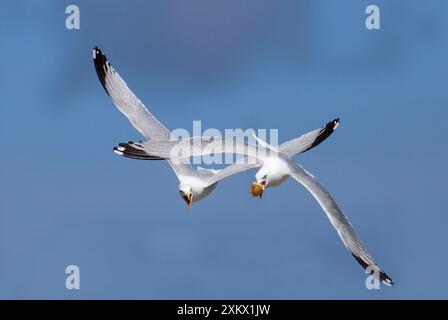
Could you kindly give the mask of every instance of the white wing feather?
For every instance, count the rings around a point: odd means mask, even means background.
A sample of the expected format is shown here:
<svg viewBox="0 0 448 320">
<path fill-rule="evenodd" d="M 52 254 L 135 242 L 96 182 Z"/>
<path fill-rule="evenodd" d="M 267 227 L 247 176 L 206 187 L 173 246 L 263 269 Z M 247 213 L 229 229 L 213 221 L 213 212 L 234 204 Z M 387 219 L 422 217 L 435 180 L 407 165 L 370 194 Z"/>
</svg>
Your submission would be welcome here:
<svg viewBox="0 0 448 320">
<path fill-rule="evenodd" d="M 393 281 L 375 262 L 357 235 L 354 229 L 348 219 L 343 213 L 329 192 L 312 176 L 300 166 L 290 160 L 288 161 L 291 175 L 294 179 L 303 185 L 313 196 L 325 212 L 331 223 L 338 233 L 339 236 L 347 248 L 355 258 L 365 269 L 369 267 L 371 272 L 387 285 L 393 285 Z"/>
<path fill-rule="evenodd" d="M 116 107 L 128 118 L 131 123 L 146 139 L 153 140 L 162 140 L 171 138 L 171 132 L 151 114 L 142 102 L 134 94 L 128 87 L 126 83 L 115 70 L 100 49 L 94 47 L 93 52 L 94 63 L 99 78 L 105 90 L 111 98 Z M 174 164 L 168 161 L 175 172 L 178 176 L 191 171 L 191 167 L 185 159 Z"/>
</svg>

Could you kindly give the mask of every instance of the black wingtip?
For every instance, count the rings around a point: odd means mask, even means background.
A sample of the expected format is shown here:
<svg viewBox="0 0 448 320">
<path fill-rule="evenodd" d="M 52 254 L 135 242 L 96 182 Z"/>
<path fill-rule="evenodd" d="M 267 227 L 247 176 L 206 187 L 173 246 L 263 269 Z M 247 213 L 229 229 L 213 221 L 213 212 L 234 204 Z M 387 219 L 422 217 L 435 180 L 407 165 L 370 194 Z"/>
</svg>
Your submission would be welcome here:
<svg viewBox="0 0 448 320">
<path fill-rule="evenodd" d="M 311 145 L 308 148 L 301 152 L 302 153 L 307 151 L 315 147 L 321 143 L 325 140 L 336 130 L 340 123 L 340 118 L 335 118 L 335 119 L 329 122 L 321 128 L 321 129 L 318 135 Z"/>
<path fill-rule="evenodd" d="M 378 276 L 380 281 L 384 284 L 388 286 L 393 286 L 394 284 L 393 280 L 383 271 L 377 266 L 374 266 L 374 270 L 375 268 L 379 274 Z M 369 266 L 369 264 L 360 257 L 352 253 L 353 256 L 364 269 L 366 271 Z M 373 269 L 371 273 L 375 272 L 374 271 Z"/>
<path fill-rule="evenodd" d="M 385 272 L 381 271 L 380 274 L 380 279 L 383 283 L 384 284 L 388 286 L 393 286 L 395 283 L 394 282 Z"/>
<path fill-rule="evenodd" d="M 108 61 L 107 60 L 107 59 L 100 49 L 96 46 L 93 49 L 93 59 L 96 60 L 104 58 L 104 60 Z"/>
<path fill-rule="evenodd" d="M 131 141 L 127 142 L 129 143 L 119 143 L 118 147 L 113 147 L 113 152 L 121 156 L 123 156 L 134 159 L 143 160 L 165 160 L 165 159 L 157 156 L 153 156 L 148 154 L 143 150 L 143 146 L 139 145 L 136 144 Z"/>
<path fill-rule="evenodd" d="M 96 72 L 101 83 L 104 89 L 108 95 L 110 95 L 109 94 L 106 88 L 106 82 L 105 84 L 106 75 L 106 71 L 108 62 L 107 58 L 97 46 L 96 45 L 93 49 L 93 59 Z"/>
<path fill-rule="evenodd" d="M 113 152 L 121 156 L 124 156 L 123 152 L 118 149 L 117 147 L 113 147 Z"/>
<path fill-rule="evenodd" d="M 328 123 L 327 123 L 325 127 L 329 127 L 327 128 L 330 129 L 334 131 L 339 126 L 340 122 L 340 118 L 335 118 L 335 119 Z"/>
</svg>

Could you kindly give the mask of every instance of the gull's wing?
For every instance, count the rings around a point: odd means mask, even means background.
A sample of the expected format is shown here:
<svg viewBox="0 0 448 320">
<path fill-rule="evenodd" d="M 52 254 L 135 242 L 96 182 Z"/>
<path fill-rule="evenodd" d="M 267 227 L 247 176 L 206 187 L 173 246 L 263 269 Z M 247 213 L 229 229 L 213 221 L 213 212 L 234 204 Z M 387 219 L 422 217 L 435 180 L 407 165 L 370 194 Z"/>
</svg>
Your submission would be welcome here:
<svg viewBox="0 0 448 320">
<path fill-rule="evenodd" d="M 256 159 L 251 159 L 245 155 L 235 163 L 231 164 L 220 170 L 215 170 L 199 167 L 190 174 L 199 177 L 210 185 L 218 182 L 225 178 L 240 172 L 246 171 L 253 168 L 261 166 L 262 162 Z M 164 160 L 168 158 L 155 155 L 148 149 L 147 142 L 134 142 L 130 141 L 126 143 L 120 143 L 118 147 L 114 147 L 114 152 L 120 155 L 130 158 L 144 160 Z M 153 152 L 159 155 L 166 155 L 166 152 L 160 152 Z M 170 161 L 175 162 L 183 159 L 175 158 Z M 152 145 L 153 140 L 148 144 Z M 159 142 L 157 145 L 160 146 Z"/>
<path fill-rule="evenodd" d="M 171 139 L 171 132 L 151 114 L 142 102 L 134 95 L 125 82 L 116 71 L 98 47 L 93 48 L 93 57 L 95 68 L 101 84 L 116 106 L 129 120 L 134 127 L 147 139 L 156 140 Z M 187 160 L 181 160 L 176 165 L 169 163 L 177 175 L 181 174 L 191 169 Z"/>
<path fill-rule="evenodd" d="M 128 118 L 131 123 L 145 138 L 150 139 L 162 140 L 171 138 L 171 134 L 169 130 L 160 123 L 148 110 L 145 106 L 133 93 L 128 87 L 124 80 L 120 76 L 112 66 L 105 55 L 97 47 L 93 49 L 93 58 L 96 71 L 102 85 L 105 90 L 119 110 Z"/>
<path fill-rule="evenodd" d="M 289 157 L 292 157 L 298 154 L 303 153 L 317 146 L 331 135 L 338 126 L 340 122 L 339 117 L 329 122 L 322 127 L 309 132 L 299 137 L 286 142 L 282 144 L 278 147 L 278 151 L 285 154 Z"/>
<path fill-rule="evenodd" d="M 238 139 L 230 139 L 215 137 L 200 137 L 196 138 L 186 138 L 179 140 L 150 140 L 142 142 L 136 142 L 120 143 L 118 147 L 114 148 L 115 152 L 121 155 L 132 157 L 139 155 L 144 156 L 151 160 L 170 159 L 174 161 L 187 158 L 194 156 L 199 156 L 222 153 L 232 153 L 244 155 L 244 158 L 248 164 L 255 164 L 259 161 L 263 161 L 268 156 L 275 156 L 277 152 L 259 145 L 248 143 Z"/>
<path fill-rule="evenodd" d="M 289 165 L 291 172 L 291 176 L 305 187 L 314 197 L 325 212 L 331 223 L 338 233 L 344 244 L 354 257 L 365 269 L 370 267 L 369 271 L 379 278 L 386 285 L 393 285 L 392 279 L 375 263 L 374 259 L 370 256 L 365 247 L 357 235 L 351 224 L 336 203 L 328 191 L 312 176 L 304 169 L 300 166 L 289 160 Z"/>
<path fill-rule="evenodd" d="M 214 174 L 207 178 L 208 183 L 211 184 L 218 182 L 225 178 L 235 174 L 238 173 L 242 172 L 261 166 L 262 162 L 258 161 L 255 163 L 249 163 L 249 160 L 245 158 L 241 158 L 241 161 L 231 165 L 229 165 L 224 168 L 223 169 L 213 173 Z"/>
</svg>

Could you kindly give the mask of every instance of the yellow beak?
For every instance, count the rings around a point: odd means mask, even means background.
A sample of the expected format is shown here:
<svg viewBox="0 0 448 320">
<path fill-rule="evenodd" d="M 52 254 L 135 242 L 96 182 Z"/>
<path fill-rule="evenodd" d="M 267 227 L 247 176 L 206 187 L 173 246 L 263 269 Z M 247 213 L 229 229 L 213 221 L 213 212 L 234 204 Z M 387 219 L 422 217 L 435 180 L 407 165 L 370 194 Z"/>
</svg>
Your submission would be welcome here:
<svg viewBox="0 0 448 320">
<path fill-rule="evenodd" d="M 257 197 L 262 198 L 262 195 L 265 188 L 265 186 L 257 182 L 253 182 L 250 189 L 250 193 L 251 193 L 253 197 Z"/>
<path fill-rule="evenodd" d="M 192 206 L 193 201 L 192 201 L 193 199 L 193 197 L 192 193 L 189 193 L 187 197 L 188 201 L 188 207 L 191 208 Z"/>
<path fill-rule="evenodd" d="M 192 193 L 184 193 L 182 196 L 183 199 L 187 204 L 190 209 L 192 206 L 193 200 L 192 202 L 193 198 L 193 197 Z"/>
</svg>

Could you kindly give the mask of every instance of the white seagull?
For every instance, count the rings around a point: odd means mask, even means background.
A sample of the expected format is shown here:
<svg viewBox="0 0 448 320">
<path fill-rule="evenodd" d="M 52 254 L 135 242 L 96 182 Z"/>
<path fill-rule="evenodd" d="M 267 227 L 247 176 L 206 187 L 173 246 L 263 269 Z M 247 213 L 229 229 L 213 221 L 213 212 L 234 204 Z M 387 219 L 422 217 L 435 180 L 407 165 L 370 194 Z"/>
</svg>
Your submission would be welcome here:
<svg viewBox="0 0 448 320">
<path fill-rule="evenodd" d="M 295 163 L 291 158 L 299 152 L 297 140 L 292 140 L 277 147 L 271 145 L 257 138 L 258 144 L 250 144 L 240 140 L 203 137 L 189 138 L 191 139 L 155 141 L 131 144 L 136 150 L 156 159 L 169 159 L 173 161 L 187 157 L 221 153 L 239 153 L 257 160 L 257 166 L 262 166 L 256 174 L 256 180 L 252 185 L 250 191 L 254 197 L 261 197 L 265 189 L 277 186 L 284 182 L 289 176 L 300 183 L 312 194 L 324 211 L 346 247 L 360 264 L 363 268 L 385 284 L 389 286 L 393 286 L 393 281 L 375 262 L 357 235 L 354 229 L 331 195 L 315 178 L 300 165 Z M 340 121 L 335 121 L 332 130 L 337 127 Z"/>
<path fill-rule="evenodd" d="M 98 77 L 103 87 L 116 106 L 129 120 L 134 127 L 143 135 L 146 140 L 165 140 L 173 138 L 170 131 L 150 113 L 143 103 L 135 96 L 98 47 L 94 47 L 93 52 L 93 60 Z M 237 173 L 256 167 L 258 163 L 249 163 L 243 158 L 240 163 L 230 165 L 221 170 L 204 169 L 200 167 L 195 168 L 190 165 L 187 159 L 167 160 L 179 180 L 179 193 L 190 208 L 193 202 L 199 201 L 210 193 L 217 185 L 220 180 Z M 331 135 L 340 121 L 336 119 L 322 127 L 283 144 L 284 148 L 289 148 L 292 155 L 305 152 L 315 147 Z M 126 157 L 143 160 L 154 160 L 158 157 L 152 157 L 134 146 L 133 142 L 121 143 L 113 149 L 115 153 Z"/>
</svg>

